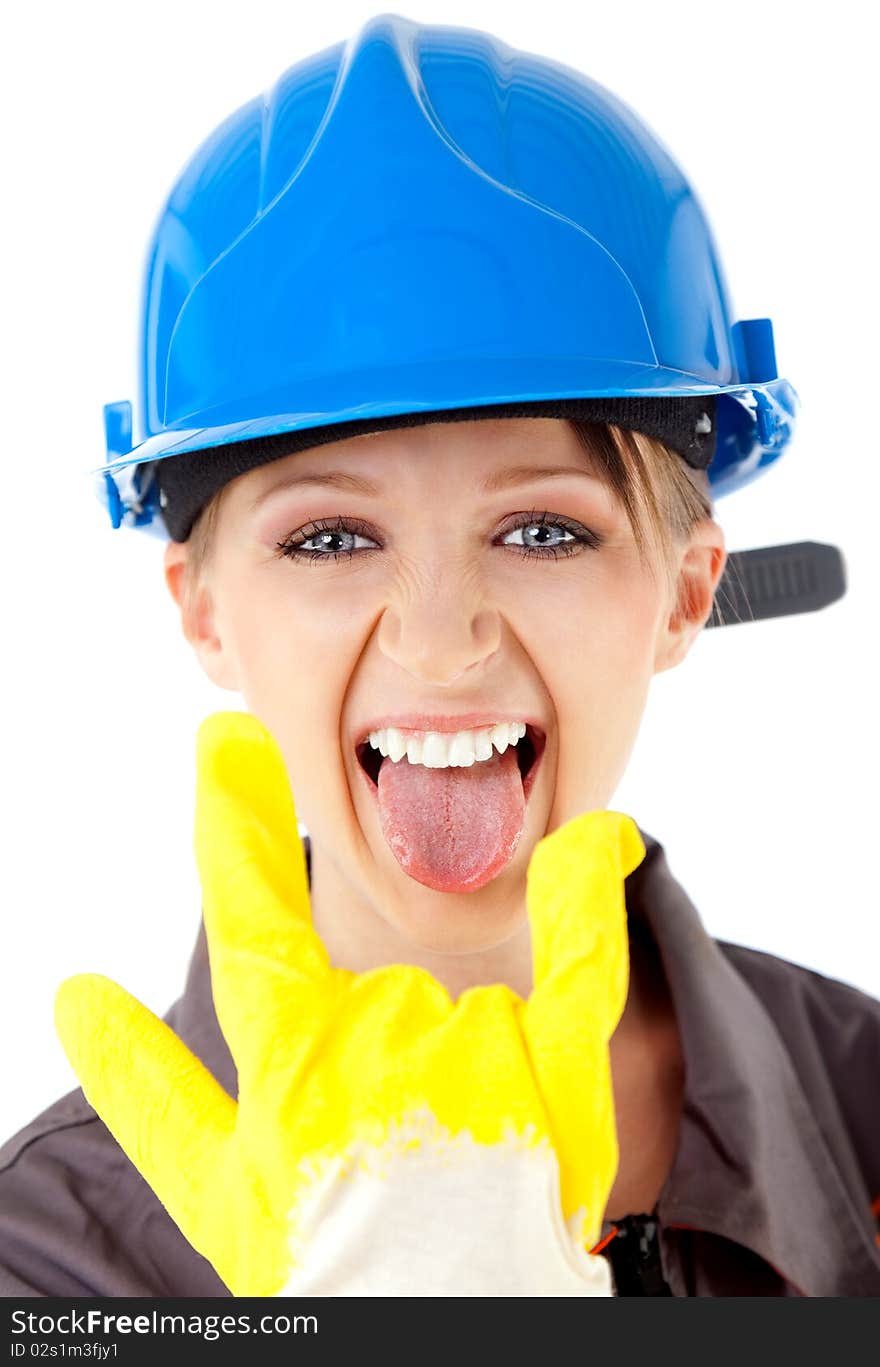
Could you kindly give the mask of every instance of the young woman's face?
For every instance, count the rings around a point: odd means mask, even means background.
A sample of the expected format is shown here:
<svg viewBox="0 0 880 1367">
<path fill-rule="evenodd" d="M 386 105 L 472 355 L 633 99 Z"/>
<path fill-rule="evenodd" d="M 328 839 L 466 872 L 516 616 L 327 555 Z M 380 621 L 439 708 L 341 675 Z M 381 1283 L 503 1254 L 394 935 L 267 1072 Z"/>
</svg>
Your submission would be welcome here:
<svg viewBox="0 0 880 1367">
<path fill-rule="evenodd" d="M 706 522 L 688 555 L 693 620 L 678 614 L 664 578 L 643 568 L 624 508 L 595 475 L 570 424 L 557 419 L 500 419 L 431 424 L 357 437 L 286 457 L 248 472 L 226 488 L 192 638 L 205 670 L 217 685 L 237 691 L 276 737 L 287 763 L 298 816 L 310 833 L 318 888 L 382 920 L 401 940 L 432 951 L 478 951 L 499 945 L 525 920 L 525 871 L 537 841 L 581 812 L 608 806 L 636 741 L 651 677 L 682 659 L 708 611 L 723 562 L 721 529 Z M 457 833 L 471 856 L 493 838 L 487 807 L 508 802 L 513 779 L 496 754 L 488 765 L 419 776 L 426 786 L 405 786 L 393 801 L 424 803 L 423 821 L 407 828 L 408 856 L 386 838 L 378 793 L 361 766 L 355 746 L 387 715 L 416 714 L 436 721 L 411 730 L 460 730 L 456 718 L 523 719 L 543 747 L 520 820 L 508 812 L 499 852 L 469 889 L 456 890 L 454 861 L 439 880 L 428 848 L 431 825 L 456 822 L 456 802 L 464 803 Z M 185 548 L 171 547 L 168 563 L 183 558 Z"/>
</svg>

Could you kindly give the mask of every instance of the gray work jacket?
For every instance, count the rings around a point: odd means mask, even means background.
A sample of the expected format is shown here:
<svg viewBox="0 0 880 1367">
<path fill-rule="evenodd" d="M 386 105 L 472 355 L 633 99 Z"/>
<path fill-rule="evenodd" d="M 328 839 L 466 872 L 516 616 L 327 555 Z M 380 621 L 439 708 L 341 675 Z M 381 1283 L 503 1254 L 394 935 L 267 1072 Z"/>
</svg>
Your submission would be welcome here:
<svg viewBox="0 0 880 1367">
<path fill-rule="evenodd" d="M 650 935 L 658 949 L 674 1003 L 685 1060 L 684 1102 L 676 1155 L 654 1212 L 636 1234 L 652 1233 L 655 1266 L 633 1292 L 632 1270 L 615 1258 L 625 1240 L 613 1236 L 605 1248 L 620 1294 L 880 1296 L 878 1221 L 880 1189 L 880 1002 L 842 983 L 762 952 L 718 941 L 707 935 L 693 904 L 670 872 L 663 846 L 643 831 L 648 856 L 625 882 L 630 934 Z M 229 1296 L 210 1264 L 190 1246 L 78 1089 L 65 1095 L 0 1148 L 0 1296 Z M 164 1017 L 233 1097 L 237 1095 L 236 1070 L 214 1013 L 204 927 L 201 923 L 183 995 Z"/>
</svg>

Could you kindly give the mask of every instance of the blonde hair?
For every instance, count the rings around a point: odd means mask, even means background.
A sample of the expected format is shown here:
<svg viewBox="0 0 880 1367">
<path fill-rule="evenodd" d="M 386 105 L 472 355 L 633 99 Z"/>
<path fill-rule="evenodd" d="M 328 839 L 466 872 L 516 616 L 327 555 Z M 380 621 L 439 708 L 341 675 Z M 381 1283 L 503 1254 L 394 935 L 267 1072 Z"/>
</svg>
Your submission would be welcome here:
<svg viewBox="0 0 880 1367">
<path fill-rule="evenodd" d="M 688 541 L 695 525 L 702 520 L 715 518 L 708 473 L 689 467 L 677 452 L 658 439 L 639 432 L 603 423 L 591 423 L 574 420 L 572 425 L 583 447 L 591 467 L 610 487 L 625 510 L 643 566 L 653 576 L 655 564 L 660 564 L 668 593 L 673 594 L 677 572 L 677 551 Z M 717 601 L 713 601 L 710 619 L 720 623 L 722 618 Z"/>
<path fill-rule="evenodd" d="M 183 612 L 186 619 L 191 620 L 194 612 L 196 594 L 199 582 L 210 561 L 216 538 L 216 530 L 220 509 L 228 484 L 222 487 L 201 510 L 194 522 L 187 541 L 187 556 L 184 563 L 183 584 Z"/>
<path fill-rule="evenodd" d="M 626 511 L 642 563 L 653 574 L 653 565 L 659 563 L 670 593 L 674 585 L 676 552 L 700 520 L 715 516 L 707 473 L 689 468 L 678 454 L 657 438 L 609 424 L 570 420 L 592 468 L 608 484 Z M 217 524 L 224 493 L 229 486 L 225 484 L 201 510 L 190 532 L 184 578 L 184 609 L 188 615 L 194 606 L 196 587 L 209 562 L 215 541 Z M 719 613 L 717 603 L 713 603 L 713 618 Z"/>
</svg>

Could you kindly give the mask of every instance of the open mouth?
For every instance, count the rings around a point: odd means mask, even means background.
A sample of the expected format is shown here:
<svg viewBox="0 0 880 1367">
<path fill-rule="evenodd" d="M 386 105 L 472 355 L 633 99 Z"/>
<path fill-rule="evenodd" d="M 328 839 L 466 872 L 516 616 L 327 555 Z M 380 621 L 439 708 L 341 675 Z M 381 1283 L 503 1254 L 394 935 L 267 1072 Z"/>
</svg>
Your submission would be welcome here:
<svg viewBox="0 0 880 1367">
<path fill-rule="evenodd" d="M 516 745 L 516 755 L 525 797 L 529 796 L 545 746 L 546 738 L 543 732 L 526 723 L 526 733 Z M 378 788 L 378 775 L 383 764 L 392 762 L 371 746 L 366 740 L 356 747 L 356 756 L 361 767 L 374 787 Z M 491 761 L 477 761 L 477 763 L 491 763 Z"/>
</svg>

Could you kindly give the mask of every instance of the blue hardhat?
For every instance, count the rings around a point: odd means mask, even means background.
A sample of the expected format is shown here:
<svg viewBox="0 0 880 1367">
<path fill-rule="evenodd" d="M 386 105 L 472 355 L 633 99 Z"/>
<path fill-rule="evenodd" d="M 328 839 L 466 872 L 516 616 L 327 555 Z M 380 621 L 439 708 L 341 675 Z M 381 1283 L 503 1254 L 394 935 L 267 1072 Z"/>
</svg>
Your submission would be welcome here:
<svg viewBox="0 0 880 1367">
<path fill-rule="evenodd" d="M 144 291 L 141 408 L 132 432 L 128 404 L 107 405 L 108 475 L 147 462 L 266 435 L 400 414 L 582 397 L 718 395 L 716 442 L 708 477 L 716 495 L 745 483 L 781 454 L 792 430 L 795 396 L 790 383 L 777 377 L 770 319 L 732 322 L 724 277 L 708 224 L 693 191 L 668 151 L 624 103 L 590 79 L 556 62 L 513 50 L 489 35 L 462 28 L 423 26 L 396 15 L 372 18 L 355 37 L 291 67 L 270 92 L 241 107 L 210 136 L 186 166 L 162 211 L 150 246 Z"/>
<path fill-rule="evenodd" d="M 589 78 L 562 64 L 513 49 L 486 33 L 380 14 L 351 38 L 292 66 L 267 94 L 252 99 L 218 127 L 186 165 L 160 214 L 148 253 L 142 317 L 141 401 L 136 424 L 128 401 L 106 405 L 107 462 L 96 472 L 114 524 L 170 530 L 163 469 L 188 496 L 176 509 L 175 539 L 185 539 L 201 501 L 242 470 L 296 449 L 383 425 L 496 412 L 622 414 L 622 425 L 681 436 L 682 412 L 693 430 L 672 443 L 694 468 L 706 468 L 716 498 L 751 481 L 781 455 L 792 435 L 797 399 L 791 384 L 777 375 L 770 319 L 733 320 L 724 275 L 706 217 L 690 185 L 667 149 L 627 105 Z"/>
</svg>

